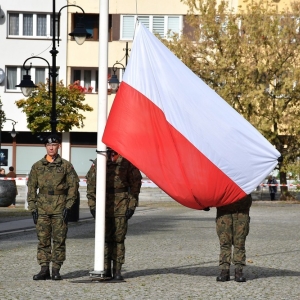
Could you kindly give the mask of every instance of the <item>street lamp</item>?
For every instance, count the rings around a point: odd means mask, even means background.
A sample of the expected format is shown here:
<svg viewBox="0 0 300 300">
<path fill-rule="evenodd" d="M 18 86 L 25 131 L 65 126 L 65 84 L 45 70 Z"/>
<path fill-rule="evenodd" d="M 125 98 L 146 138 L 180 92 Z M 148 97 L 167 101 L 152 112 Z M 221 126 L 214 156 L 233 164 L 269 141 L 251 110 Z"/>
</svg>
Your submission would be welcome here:
<svg viewBox="0 0 300 300">
<path fill-rule="evenodd" d="M 124 72 L 127 65 L 129 55 L 128 52 L 128 42 L 126 42 L 126 48 L 122 50 L 125 50 L 125 66 L 121 63 L 117 61 L 113 66 L 112 69 L 114 74 L 111 77 L 109 81 L 110 86 L 113 92 L 117 92 L 116 91 L 118 88 L 120 83 L 116 74 L 115 74 L 118 68 L 114 66 L 119 65 L 121 65 Z"/>
<path fill-rule="evenodd" d="M 23 69 L 26 70 L 26 75 L 23 75 L 23 79 L 20 84 L 15 87 L 20 87 L 22 92 L 25 97 L 28 97 L 37 86 L 38 85 L 35 85 L 31 79 L 31 77 L 28 73 L 32 66 L 32 64 L 31 63 L 29 67 L 26 67 L 26 62 L 31 59 L 33 59 L 35 58 L 44 60 L 48 65 L 48 75 L 49 79 L 48 83 L 48 87 L 49 99 L 50 97 L 50 82 L 51 68 L 49 62 L 45 59 L 41 57 L 35 56 L 34 56 L 25 60 L 25 61 L 23 64 Z"/>
<path fill-rule="evenodd" d="M 50 52 L 52 56 L 52 68 L 48 62 L 48 61 L 40 57 L 31 57 L 25 60 L 23 67 L 26 71 L 26 75 L 23 76 L 23 79 L 19 85 L 16 85 L 16 87 L 20 87 L 22 92 L 25 97 L 28 97 L 31 93 L 33 89 L 37 87 L 31 80 L 31 76 L 27 74 L 31 67 L 31 63 L 27 69 L 24 64 L 30 59 L 35 58 L 39 58 L 44 60 L 47 62 L 49 69 L 49 74 L 52 79 L 52 103 L 51 118 L 50 122 L 51 126 L 51 132 L 56 133 L 57 120 L 56 107 L 56 78 L 58 75 L 56 68 L 56 57 L 58 53 L 56 46 L 57 41 L 59 47 L 60 27 L 60 17 L 62 9 L 68 7 L 76 7 L 80 9 L 83 13 L 82 20 L 84 17 L 84 10 L 80 6 L 74 5 L 66 5 L 61 8 L 58 13 L 56 20 L 55 4 L 55 0 L 53 0 L 52 25 L 53 25 L 52 40 L 52 49 Z M 73 32 L 68 35 L 73 36 L 78 45 L 82 45 L 86 38 L 91 36 L 84 27 L 83 23 L 79 22 L 81 23 L 77 23 Z M 56 21 L 58 24 L 58 33 L 56 38 Z M 50 94 L 50 79 L 49 81 L 49 96 Z"/>
<path fill-rule="evenodd" d="M 16 137 L 17 132 L 15 130 L 15 126 L 17 122 L 11 119 L 4 118 L 6 119 L 2 120 L 2 104 L 0 104 L 0 167 L 2 164 L 2 162 L 4 155 L 2 152 L 1 145 L 2 147 L 2 124 L 6 122 L 7 121 L 12 121 L 12 123 L 13 127 L 11 132 L 10 133 L 13 139 Z"/>
<path fill-rule="evenodd" d="M 118 65 L 121 65 L 123 70 L 125 71 L 125 66 L 122 64 L 118 62 L 117 62 L 113 65 L 112 69 L 114 73 L 111 77 L 109 81 L 110 86 L 113 92 L 115 92 L 118 88 L 119 87 L 119 83 L 120 83 L 116 74 L 115 74 L 117 70 L 118 69 L 120 69 L 114 66 Z"/>
</svg>

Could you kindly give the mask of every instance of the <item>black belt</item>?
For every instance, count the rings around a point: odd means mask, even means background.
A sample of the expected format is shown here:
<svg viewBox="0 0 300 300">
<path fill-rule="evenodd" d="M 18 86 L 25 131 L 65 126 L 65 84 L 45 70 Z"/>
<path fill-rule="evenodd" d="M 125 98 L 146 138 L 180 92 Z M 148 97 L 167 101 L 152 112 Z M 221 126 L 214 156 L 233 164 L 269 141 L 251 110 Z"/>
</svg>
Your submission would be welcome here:
<svg viewBox="0 0 300 300">
<path fill-rule="evenodd" d="M 112 194 L 119 193 L 128 192 L 128 187 L 124 187 L 126 188 L 121 188 L 113 189 L 115 188 L 106 189 L 106 193 L 108 194 Z"/>
<path fill-rule="evenodd" d="M 39 189 L 39 194 L 54 195 L 66 195 L 67 193 L 67 191 L 65 190 L 56 190 L 56 191 L 44 189 Z"/>
</svg>

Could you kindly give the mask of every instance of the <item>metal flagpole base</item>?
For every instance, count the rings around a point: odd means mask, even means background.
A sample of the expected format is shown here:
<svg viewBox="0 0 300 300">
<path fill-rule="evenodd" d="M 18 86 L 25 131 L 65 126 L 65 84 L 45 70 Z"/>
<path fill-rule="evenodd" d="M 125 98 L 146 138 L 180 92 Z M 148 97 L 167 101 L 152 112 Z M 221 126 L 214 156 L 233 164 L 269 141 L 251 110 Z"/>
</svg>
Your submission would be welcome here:
<svg viewBox="0 0 300 300">
<path fill-rule="evenodd" d="M 117 280 L 112 277 L 105 277 L 103 271 L 90 271 L 91 282 L 95 283 L 99 282 L 100 283 L 106 282 L 104 283 L 123 283 L 127 281 L 123 280 Z"/>
<path fill-rule="evenodd" d="M 104 271 L 91 271 L 89 272 L 90 274 L 91 280 L 94 282 L 101 282 L 108 281 L 112 279 L 112 277 L 108 277 L 104 276 Z"/>
<path fill-rule="evenodd" d="M 124 283 L 127 281 L 123 280 L 117 280 L 112 277 L 105 277 L 103 271 L 90 271 L 90 278 L 88 279 L 83 279 L 71 281 L 73 283 L 111 283 Z"/>
</svg>

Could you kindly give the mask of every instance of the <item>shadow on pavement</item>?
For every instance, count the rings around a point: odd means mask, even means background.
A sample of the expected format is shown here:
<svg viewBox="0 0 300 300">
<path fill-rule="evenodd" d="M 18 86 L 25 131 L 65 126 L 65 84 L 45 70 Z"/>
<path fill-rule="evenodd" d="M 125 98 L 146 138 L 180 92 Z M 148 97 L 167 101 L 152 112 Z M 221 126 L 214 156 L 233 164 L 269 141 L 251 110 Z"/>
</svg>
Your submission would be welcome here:
<svg viewBox="0 0 300 300">
<path fill-rule="evenodd" d="M 125 279 L 144 277 L 155 275 L 166 275 L 171 274 L 191 276 L 198 276 L 213 277 L 212 280 L 216 280 L 215 278 L 219 275 L 220 271 L 218 266 L 198 266 L 200 267 L 194 266 L 184 266 L 174 267 L 155 269 L 150 269 L 131 271 L 128 272 L 124 271 L 123 274 Z M 244 268 L 244 274 L 248 281 L 254 280 L 262 278 L 283 277 L 300 277 L 300 272 L 290 270 L 282 269 L 268 268 L 256 266 L 249 266 Z M 63 279 L 72 279 L 81 278 L 81 279 L 72 281 L 70 282 L 77 283 L 87 283 L 100 282 L 92 279 L 90 275 L 88 270 L 80 270 L 69 273 L 63 275 Z M 232 266 L 230 276 L 231 274 L 231 280 L 233 280 L 234 272 L 234 266 Z M 81 277 L 89 277 L 84 279 Z"/>
<path fill-rule="evenodd" d="M 220 271 L 218 266 L 214 267 L 184 267 L 179 267 L 156 269 L 152 269 L 140 270 L 128 272 L 124 272 L 124 277 L 127 279 L 132 278 L 149 276 L 156 275 L 163 275 L 172 274 L 192 276 L 201 276 L 212 277 L 215 279 L 219 275 Z M 269 268 L 254 266 L 249 266 L 244 268 L 244 274 L 248 281 L 263 278 L 295 276 L 300 276 L 300 272 L 290 270 Z M 233 280 L 234 272 L 234 266 L 232 266 L 230 274 Z"/>
</svg>

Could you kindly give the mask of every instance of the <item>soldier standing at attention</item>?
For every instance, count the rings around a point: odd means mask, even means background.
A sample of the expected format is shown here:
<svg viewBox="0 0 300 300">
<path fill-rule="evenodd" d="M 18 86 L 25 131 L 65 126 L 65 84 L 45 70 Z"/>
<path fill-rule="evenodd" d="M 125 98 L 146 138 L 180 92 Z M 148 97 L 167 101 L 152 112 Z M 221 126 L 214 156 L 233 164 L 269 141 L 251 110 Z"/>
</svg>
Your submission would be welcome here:
<svg viewBox="0 0 300 300">
<path fill-rule="evenodd" d="M 45 144 L 47 155 L 32 166 L 28 180 L 28 207 L 32 214 L 34 223 L 36 224 L 36 230 L 38 239 L 37 260 L 41 267 L 41 271 L 37 274 L 33 276 L 33 280 L 44 280 L 48 279 L 57 280 L 61 280 L 60 269 L 65 259 L 66 253 L 66 239 L 68 227 L 68 218 L 69 212 L 78 195 L 79 179 L 71 163 L 66 160 L 61 158 L 58 152 L 61 143 L 60 139 L 57 135 L 53 134 L 47 137 Z M 50 277 L 50 273 L 49 266 L 51 261 L 52 263 L 52 277 Z"/>
<path fill-rule="evenodd" d="M 243 274 L 243 268 L 246 264 L 245 245 L 246 238 L 249 232 L 250 217 L 249 213 L 252 202 L 252 195 L 248 195 L 234 203 L 221 207 L 217 207 L 216 228 L 220 243 L 220 249 L 219 264 L 221 271 L 220 275 L 216 279 L 223 282 L 230 280 L 230 265 L 232 261 L 235 266 L 235 276 L 234 280 L 237 282 L 245 282 L 246 280 Z M 232 254 L 232 246 L 233 248 L 233 257 Z"/>
<path fill-rule="evenodd" d="M 140 192 L 142 175 L 139 170 L 127 160 L 115 151 L 108 147 L 107 153 L 106 176 L 106 201 L 105 224 L 104 277 L 113 277 L 114 280 L 123 280 L 121 273 L 122 264 L 125 262 L 125 247 L 124 243 L 128 225 L 128 221 L 132 216 L 138 203 L 138 197 Z M 91 213 L 95 219 L 96 197 L 96 175 L 97 165 L 95 161 L 86 176 L 87 180 L 87 192 L 88 204 L 90 207 Z M 113 274 L 111 271 L 111 261 L 113 261 Z"/>
</svg>

